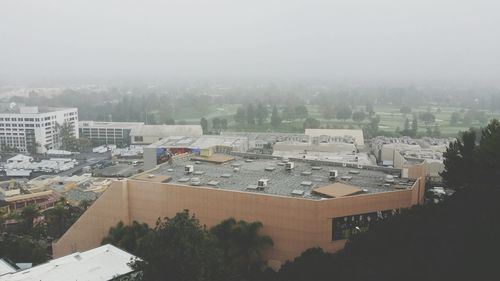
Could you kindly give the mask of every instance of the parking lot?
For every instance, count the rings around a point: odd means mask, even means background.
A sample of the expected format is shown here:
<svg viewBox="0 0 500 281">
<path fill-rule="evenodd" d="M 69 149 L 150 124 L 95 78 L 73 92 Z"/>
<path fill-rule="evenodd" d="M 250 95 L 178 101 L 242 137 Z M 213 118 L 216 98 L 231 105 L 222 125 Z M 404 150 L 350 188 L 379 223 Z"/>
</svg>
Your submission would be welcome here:
<svg viewBox="0 0 500 281">
<path fill-rule="evenodd" d="M 138 173 L 143 170 L 143 164 L 141 163 L 137 165 L 133 165 L 128 163 L 125 163 L 121 162 L 123 163 L 118 163 L 113 165 L 101 168 L 96 169 L 95 168 L 94 173 L 103 176 L 111 177 L 113 176 L 126 177 L 131 176 Z"/>
</svg>

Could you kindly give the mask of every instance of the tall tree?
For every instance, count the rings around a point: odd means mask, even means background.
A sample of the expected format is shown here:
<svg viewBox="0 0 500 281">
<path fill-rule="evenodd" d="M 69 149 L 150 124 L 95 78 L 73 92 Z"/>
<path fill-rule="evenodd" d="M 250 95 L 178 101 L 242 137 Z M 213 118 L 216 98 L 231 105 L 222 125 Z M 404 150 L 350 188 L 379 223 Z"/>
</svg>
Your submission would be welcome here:
<svg viewBox="0 0 500 281">
<path fill-rule="evenodd" d="M 257 106 L 257 113 L 256 111 L 257 119 L 257 123 L 260 125 L 262 125 L 267 118 L 269 113 L 268 112 L 267 107 L 263 106 L 263 105 L 260 101 Z"/>
<path fill-rule="evenodd" d="M 121 221 L 114 227 L 110 228 L 106 237 L 102 240 L 101 244 L 111 244 L 116 246 L 126 251 L 137 255 L 140 251 L 139 246 L 142 240 L 152 231 L 147 224 L 143 223 L 142 224 L 136 221 L 133 221 L 132 225 L 126 225 Z"/>
<path fill-rule="evenodd" d="M 300 105 L 295 107 L 295 113 L 297 118 L 303 119 L 308 117 L 308 111 L 306 106 L 304 105 Z"/>
<path fill-rule="evenodd" d="M 277 128 L 280 126 L 282 121 L 280 117 L 276 106 L 274 106 L 272 111 L 271 118 L 271 123 L 272 127 L 276 129 Z"/>
<path fill-rule="evenodd" d="M 366 118 L 366 115 L 364 111 L 357 111 L 353 113 L 352 116 L 353 121 L 357 122 L 358 124 L 358 126 L 360 126 L 362 121 Z"/>
<path fill-rule="evenodd" d="M 228 128 L 228 123 L 227 119 L 223 118 L 225 119 L 221 119 L 221 129 L 223 130 L 227 130 Z"/>
<path fill-rule="evenodd" d="M 78 145 L 78 141 L 75 136 L 73 127 L 70 123 L 66 122 L 64 122 L 60 127 L 59 133 L 61 140 L 61 149 L 69 151 L 78 151 L 79 149 Z"/>
<path fill-rule="evenodd" d="M 40 214 L 40 213 L 36 207 L 32 205 L 27 205 L 29 206 L 24 207 L 22 211 L 21 210 L 22 228 L 23 233 L 29 233 L 32 231 L 34 224 L 34 219 L 41 215 Z"/>
<path fill-rule="evenodd" d="M 247 124 L 251 125 L 255 125 L 256 113 L 254 105 L 251 103 L 249 103 L 247 107 L 246 118 L 246 120 Z"/>
<path fill-rule="evenodd" d="M 460 119 L 460 114 L 457 112 L 453 112 L 451 116 L 450 123 L 450 125 L 454 126 L 457 125 Z"/>
<path fill-rule="evenodd" d="M 304 129 L 313 128 L 319 128 L 321 124 L 320 121 L 314 118 L 308 118 L 304 121 L 303 126 Z"/>
<path fill-rule="evenodd" d="M 184 281 L 222 280 L 224 276 L 221 251 L 217 249 L 215 242 L 210 235 L 194 216 L 190 215 L 188 210 L 178 213 L 172 218 L 159 219 L 153 231 L 141 241 L 139 256 L 142 258 L 134 260 L 131 264 L 134 269 L 141 272 L 140 279 L 151 281 L 169 280 Z"/>
<path fill-rule="evenodd" d="M 207 134 L 209 130 L 208 125 L 208 120 L 204 117 L 202 117 L 200 121 L 200 124 L 202 128 L 203 134 Z"/>
<path fill-rule="evenodd" d="M 243 124 L 245 122 L 246 118 L 246 113 L 244 108 L 243 107 L 239 107 L 238 106 L 237 111 L 234 117 L 236 123 L 241 124 Z"/>
<path fill-rule="evenodd" d="M 351 108 L 347 105 L 341 105 L 337 108 L 336 113 L 336 117 L 337 119 L 346 120 L 352 117 L 352 112 Z"/>
<path fill-rule="evenodd" d="M 217 117 L 216 117 L 212 119 L 212 125 L 213 129 L 217 131 L 218 132 L 220 132 L 221 128 L 221 119 L 220 119 Z"/>
<path fill-rule="evenodd" d="M 441 175 L 449 188 L 460 189 L 476 185 L 482 186 L 487 185 L 494 185 L 497 181 L 496 176 L 500 168 L 500 122 L 497 120 L 492 120 L 485 128 L 481 130 L 480 135 L 471 129 L 463 133 L 456 141 L 452 142 L 443 155 L 445 168 Z"/>
<path fill-rule="evenodd" d="M 412 136 L 416 137 L 418 133 L 418 121 L 416 115 L 414 115 L 413 118 L 411 127 L 412 135 Z"/>
<path fill-rule="evenodd" d="M 210 231 L 216 238 L 218 247 L 223 251 L 225 259 L 225 263 L 230 265 L 232 273 L 231 275 L 241 275 L 245 278 L 248 277 L 252 269 L 260 268 L 263 264 L 263 252 L 274 244 L 272 240 L 269 236 L 259 234 L 263 225 L 259 222 L 253 222 L 249 223 L 245 221 L 236 221 L 233 217 L 223 221 L 219 224 L 211 228 Z"/>
</svg>

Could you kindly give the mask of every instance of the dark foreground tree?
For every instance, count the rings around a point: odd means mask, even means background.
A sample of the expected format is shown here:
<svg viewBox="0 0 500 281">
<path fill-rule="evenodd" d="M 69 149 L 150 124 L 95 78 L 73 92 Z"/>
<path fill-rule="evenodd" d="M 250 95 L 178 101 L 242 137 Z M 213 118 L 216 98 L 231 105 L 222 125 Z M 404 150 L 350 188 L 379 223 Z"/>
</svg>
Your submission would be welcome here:
<svg viewBox="0 0 500 281">
<path fill-rule="evenodd" d="M 500 248 L 500 190 L 498 186 L 496 173 L 500 170 L 500 124 L 495 120 L 482 130 L 479 139 L 473 131 L 466 132 L 458 141 L 454 143 L 445 155 L 445 177 L 447 184 L 456 183 L 459 188 L 456 193 L 439 204 L 420 206 L 404 211 L 403 214 L 373 225 L 369 231 L 351 237 L 344 250 L 334 255 L 325 254 L 318 250 L 309 250 L 292 262 L 285 264 L 277 276 L 277 280 L 297 281 L 310 280 L 322 281 L 331 280 L 416 280 L 496 280 L 498 275 L 498 255 Z"/>
<path fill-rule="evenodd" d="M 497 174 L 500 170 L 500 122 L 497 120 L 492 120 L 479 134 L 473 129 L 463 133 L 456 141 L 451 143 L 444 155 L 445 170 L 440 174 L 449 188 L 457 189 L 480 185 L 494 185 L 498 183 Z"/>
<path fill-rule="evenodd" d="M 260 222 L 237 221 L 233 218 L 230 218 L 211 228 L 210 232 L 216 239 L 218 248 L 222 250 L 224 258 L 224 262 L 228 275 L 233 278 L 247 279 L 251 277 L 252 273 L 260 271 L 263 267 L 264 263 L 262 253 L 274 244 L 272 240 L 269 236 L 259 234 L 263 226 Z"/>
<path fill-rule="evenodd" d="M 216 246 L 215 242 L 210 235 L 194 216 L 190 215 L 188 210 L 178 213 L 172 218 L 159 219 L 153 231 L 141 241 L 140 246 L 139 255 L 142 259 L 134 260 L 131 264 L 134 269 L 142 272 L 141 279 L 149 281 L 166 280 L 186 281 L 219 280 L 224 280 L 224 267 L 222 261 L 222 253 Z"/>
<path fill-rule="evenodd" d="M 133 221 L 132 225 L 125 225 L 121 220 L 117 225 L 109 230 L 108 234 L 102 241 L 101 245 L 107 244 L 111 244 L 116 246 L 126 251 L 136 255 L 138 254 L 140 250 L 138 247 L 143 239 L 152 231 L 147 224 L 143 223 L 141 224 L 136 221 Z"/>
</svg>

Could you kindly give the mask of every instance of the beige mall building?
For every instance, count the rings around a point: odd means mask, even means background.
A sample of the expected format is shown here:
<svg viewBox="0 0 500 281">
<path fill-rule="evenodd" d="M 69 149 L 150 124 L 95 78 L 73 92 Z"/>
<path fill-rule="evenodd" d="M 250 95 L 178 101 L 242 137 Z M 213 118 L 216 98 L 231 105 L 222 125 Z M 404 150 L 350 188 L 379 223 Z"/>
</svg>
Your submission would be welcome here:
<svg viewBox="0 0 500 281">
<path fill-rule="evenodd" d="M 272 158 L 264 159 L 248 159 L 249 155 L 215 155 L 205 158 L 187 156 L 176 158 L 141 176 L 112 183 L 108 189 L 53 246 L 54 257 L 60 257 L 76 251 L 85 251 L 99 245 L 109 229 L 120 221 L 130 224 L 134 220 L 153 226 L 158 217 L 171 217 L 184 209 L 189 209 L 205 226 L 210 227 L 230 217 L 248 221 L 260 221 L 264 224 L 263 233 L 273 238 L 274 246 L 266 254 L 270 265 L 278 265 L 299 255 L 308 248 L 317 246 L 329 251 L 336 251 L 343 247 L 347 238 L 355 232 L 368 229 L 370 223 L 396 215 L 400 210 L 423 202 L 425 183 L 425 168 L 423 164 L 399 169 L 305 160 Z"/>
</svg>

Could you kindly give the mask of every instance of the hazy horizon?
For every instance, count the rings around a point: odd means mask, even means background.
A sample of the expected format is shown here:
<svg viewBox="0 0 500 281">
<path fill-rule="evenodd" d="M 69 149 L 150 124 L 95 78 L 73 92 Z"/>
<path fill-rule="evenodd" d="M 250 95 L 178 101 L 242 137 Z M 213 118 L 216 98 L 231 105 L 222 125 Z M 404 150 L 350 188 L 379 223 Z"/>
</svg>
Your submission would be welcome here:
<svg viewBox="0 0 500 281">
<path fill-rule="evenodd" d="M 471 1 L 466 3 L 454 1 L 397 1 L 393 0 L 371 1 L 236 1 L 224 0 L 202 1 L 185 0 L 172 1 L 65 1 L 5 0 L 0 5 L 0 82 L 51 80 L 60 81 L 66 80 L 174 79 L 233 79 L 280 80 L 307 79 L 329 81 L 384 81 L 388 82 L 443 81 L 454 83 L 500 83 L 500 18 L 497 14 L 500 9 L 500 1 Z"/>
</svg>

